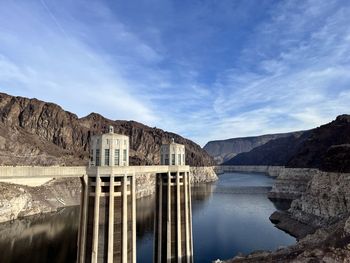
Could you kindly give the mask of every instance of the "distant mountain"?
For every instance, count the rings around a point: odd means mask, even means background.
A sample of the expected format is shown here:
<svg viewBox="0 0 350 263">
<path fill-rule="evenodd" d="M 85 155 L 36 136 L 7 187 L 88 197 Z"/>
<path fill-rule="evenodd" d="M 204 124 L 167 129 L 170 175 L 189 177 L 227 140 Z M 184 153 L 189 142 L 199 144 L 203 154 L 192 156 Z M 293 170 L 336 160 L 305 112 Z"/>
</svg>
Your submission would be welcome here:
<svg viewBox="0 0 350 263">
<path fill-rule="evenodd" d="M 292 134 L 286 137 L 278 138 L 270 141 L 263 145 L 257 147 L 248 152 L 242 153 L 239 154 L 224 163 L 224 165 L 271 165 L 284 166 L 295 155 L 299 148 L 302 143 L 308 138 L 310 131 L 298 134 Z"/>
<path fill-rule="evenodd" d="M 288 137 L 292 135 L 299 136 L 304 132 L 300 131 L 298 132 L 284 133 L 276 134 L 272 134 L 257 136 L 248 137 L 234 138 L 224 140 L 220 140 L 210 141 L 204 146 L 204 150 L 212 156 L 218 164 L 220 164 L 229 160 L 238 154 L 251 151 L 251 150 L 268 142 L 275 139 Z"/>
<path fill-rule="evenodd" d="M 333 121 L 327 124 L 306 132 L 298 136 L 293 135 L 288 137 L 272 140 L 265 144 L 255 148 L 249 152 L 239 154 L 223 164 L 228 165 L 284 165 L 288 167 L 301 168 L 318 168 L 326 171 L 343 172 L 350 172 L 350 115 L 340 115 Z"/>
<path fill-rule="evenodd" d="M 161 144 L 174 138 L 176 142 L 184 144 L 186 148 L 186 163 L 192 166 L 207 166 L 215 164 L 213 159 L 197 144 L 176 134 L 164 131 L 157 128 L 152 128 L 134 121 L 112 121 L 96 113 L 92 113 L 86 117 L 78 118 L 75 114 L 65 111 L 58 105 L 38 100 L 11 96 L 0 92 L 0 165 L 84 165 L 88 163 L 89 142 L 91 135 L 103 133 L 109 125 L 113 125 L 116 133 L 124 134 L 130 136 L 130 164 L 159 164 L 159 154 Z"/>
</svg>

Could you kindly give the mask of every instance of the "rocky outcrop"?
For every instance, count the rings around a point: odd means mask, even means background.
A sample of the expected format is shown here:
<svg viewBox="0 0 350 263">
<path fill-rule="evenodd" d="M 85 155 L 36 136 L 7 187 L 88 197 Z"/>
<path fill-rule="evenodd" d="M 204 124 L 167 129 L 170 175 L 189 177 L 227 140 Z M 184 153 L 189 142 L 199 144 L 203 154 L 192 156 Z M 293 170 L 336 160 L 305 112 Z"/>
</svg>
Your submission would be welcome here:
<svg viewBox="0 0 350 263">
<path fill-rule="evenodd" d="M 307 186 L 308 182 L 312 179 L 315 174 L 321 173 L 321 171 L 314 169 L 292 168 L 283 168 L 278 170 L 278 175 L 272 188 L 272 189 L 268 195 L 269 199 L 276 199 L 293 200 L 301 197 L 303 193 L 305 193 Z"/>
<path fill-rule="evenodd" d="M 319 172 L 312 176 L 312 180 L 308 183 L 307 188 L 300 198 L 293 201 L 289 212 L 294 218 L 301 222 L 318 227 L 329 225 L 350 213 L 350 174 Z"/>
<path fill-rule="evenodd" d="M 294 134 L 287 137 L 271 140 L 265 144 L 257 147 L 248 152 L 239 154 L 223 164 L 228 165 L 265 165 L 284 166 L 294 168 L 316 168 L 324 171 L 333 172 L 350 172 L 350 115 L 340 115 L 333 121 L 327 124 L 300 134 Z"/>
<path fill-rule="evenodd" d="M 262 145 L 272 140 L 280 138 L 287 137 L 293 134 L 300 134 L 303 132 L 293 132 L 295 133 L 290 133 L 272 134 L 257 136 L 237 138 L 222 140 L 209 141 L 204 147 L 204 151 L 205 149 L 213 158 L 214 156 L 215 161 L 219 164 L 223 163 L 229 160 L 238 154 L 251 151 L 252 149 Z"/>
<path fill-rule="evenodd" d="M 324 172 L 317 169 L 298 169 L 286 168 L 277 178 L 275 183 L 271 191 L 268 195 L 270 199 L 287 199 L 292 200 L 290 209 L 288 211 L 288 216 L 293 220 L 315 229 L 326 226 L 335 222 L 347 215 L 350 211 L 350 174 Z M 286 215 L 277 215 L 282 212 L 277 212 L 272 216 L 272 220 L 282 222 Z M 293 233 L 292 227 L 288 227 L 287 231 Z M 285 228 L 280 225 L 279 228 Z"/>
<path fill-rule="evenodd" d="M 80 184 L 79 179 L 60 179 L 58 180 L 53 180 L 41 186 L 33 187 L 4 183 L 0 183 L 0 190 L 1 194 L 0 203 L 0 222 L 3 222 L 31 215 L 43 213 L 53 212 L 62 207 L 79 205 L 80 195 Z"/>
<path fill-rule="evenodd" d="M 268 251 L 259 251 L 246 255 L 241 254 L 230 260 L 224 261 L 220 261 L 218 262 L 235 263 L 307 263 L 316 262 L 345 263 L 350 263 L 350 219 L 343 219 L 332 225 L 318 230 L 313 234 L 307 236 L 301 240 L 295 245 L 284 248 L 281 248 L 274 252 Z"/>
<path fill-rule="evenodd" d="M 136 197 L 139 198 L 151 195 L 155 192 L 155 185 L 156 179 L 155 174 L 149 173 L 147 174 L 138 174 L 136 177 Z"/>
<path fill-rule="evenodd" d="M 173 138 L 178 143 L 184 144 L 186 148 L 186 164 L 193 166 L 209 166 L 214 164 L 213 160 L 199 145 L 176 134 L 164 131 L 157 128 L 152 128 L 134 121 L 113 121 L 105 118 L 99 114 L 93 113 L 83 118 L 78 118 L 75 114 L 65 111 L 58 105 L 37 100 L 20 97 L 14 97 L 0 92 L 0 165 L 84 165 L 88 163 L 89 145 L 91 135 L 103 133 L 109 125 L 114 126 L 114 132 L 130 136 L 130 164 L 160 164 L 159 154 L 161 144 L 169 141 Z"/>
<path fill-rule="evenodd" d="M 256 252 L 246 256 L 242 255 L 226 262 L 350 262 L 350 173 L 340 173 L 326 172 L 315 169 L 296 169 L 286 168 L 277 178 L 272 191 L 274 198 L 296 198 L 292 201 L 290 209 L 286 212 L 275 212 L 270 218 L 279 228 L 295 236 L 299 239 L 298 243 L 294 246 L 283 248 L 274 252 L 265 251 L 263 252 Z"/>
<path fill-rule="evenodd" d="M 282 172 L 286 169 L 282 166 L 274 166 L 254 165 L 224 165 L 222 166 L 217 166 L 215 167 L 215 171 L 220 174 L 220 173 L 231 172 L 237 172 L 260 173 L 264 173 L 272 177 L 276 177 Z"/>
<path fill-rule="evenodd" d="M 316 231 L 317 227 L 303 223 L 293 218 L 290 214 L 283 211 L 275 211 L 269 218 L 272 223 L 278 228 L 286 232 L 295 237 L 299 240 L 304 237 L 311 233 L 313 233 Z"/>
<path fill-rule="evenodd" d="M 208 182 L 216 181 L 218 178 L 215 171 L 213 170 L 216 168 L 212 167 L 190 167 L 191 181 L 192 184 Z"/>
</svg>

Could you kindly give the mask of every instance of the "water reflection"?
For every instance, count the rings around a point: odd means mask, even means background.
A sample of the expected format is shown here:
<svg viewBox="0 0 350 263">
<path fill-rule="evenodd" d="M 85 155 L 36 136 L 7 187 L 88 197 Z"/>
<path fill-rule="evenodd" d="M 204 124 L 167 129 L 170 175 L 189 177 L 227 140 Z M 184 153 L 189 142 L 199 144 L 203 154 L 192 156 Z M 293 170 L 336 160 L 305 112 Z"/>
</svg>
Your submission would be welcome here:
<svg viewBox="0 0 350 263">
<path fill-rule="evenodd" d="M 154 214 L 155 200 L 155 196 L 153 195 L 151 196 L 142 198 L 137 200 L 136 207 L 137 211 L 136 215 L 137 227 L 137 237 L 141 238 L 142 237 L 150 233 L 152 233 L 154 225 Z"/>
<path fill-rule="evenodd" d="M 30 217 L 24 219 L 16 220 L 12 223 L 8 222 L 0 225 L 0 262 L 5 263 L 16 263 L 20 262 L 27 263 L 44 263 L 48 262 L 59 263 L 63 262 L 72 263 L 76 261 L 76 251 L 79 211 L 78 207 L 61 209 L 58 213 Z"/>
<path fill-rule="evenodd" d="M 136 205 L 137 209 L 137 214 L 136 212 L 137 218 L 137 262 L 143 262 L 147 263 L 147 262 L 151 263 L 153 258 L 153 238 L 154 218 L 155 196 L 154 196 L 138 199 Z"/>
</svg>

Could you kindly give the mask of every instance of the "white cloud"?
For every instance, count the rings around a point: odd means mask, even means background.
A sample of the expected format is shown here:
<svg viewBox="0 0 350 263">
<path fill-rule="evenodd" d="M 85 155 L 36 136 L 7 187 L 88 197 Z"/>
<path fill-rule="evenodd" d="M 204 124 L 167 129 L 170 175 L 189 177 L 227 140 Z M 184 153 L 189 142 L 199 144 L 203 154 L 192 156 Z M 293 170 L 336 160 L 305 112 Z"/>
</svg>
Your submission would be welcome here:
<svg viewBox="0 0 350 263">
<path fill-rule="evenodd" d="M 203 145 L 209 140 L 296 130 L 311 128 L 331 120 L 338 114 L 349 112 L 350 56 L 350 7 L 338 1 L 309 0 L 300 2 L 290 1 L 279 2 L 266 12 L 264 19 L 244 34 L 247 40 L 238 57 L 232 58 L 222 56 L 224 66 L 220 67 L 212 76 L 207 76 L 198 70 L 208 67 L 215 68 L 216 58 L 197 59 L 198 54 L 206 54 L 209 48 L 205 40 L 213 41 L 211 37 L 216 36 L 221 24 L 232 16 L 226 2 L 221 4 L 219 10 L 228 11 L 224 18 L 214 27 L 211 6 L 205 4 L 202 9 L 195 8 L 194 14 L 188 11 L 183 22 L 179 17 L 166 17 L 152 23 L 130 25 L 119 16 L 104 1 L 90 1 L 88 6 L 81 0 L 56 2 L 51 0 L 29 1 L 15 1 L 6 1 L 0 10 L 0 89 L 11 94 L 32 97 L 55 102 L 67 109 L 82 116 L 94 111 L 113 119 L 131 119 L 179 133 L 194 140 Z M 174 27 L 178 30 L 186 26 L 187 34 L 172 35 Z M 218 40 L 216 46 L 220 54 L 228 45 L 221 46 Z M 164 8 L 167 14 L 173 11 L 171 4 Z M 240 21 L 235 17 L 233 25 Z M 162 1 L 157 6 L 168 4 Z M 246 1 L 238 5 L 243 8 Z M 205 52 L 196 53 L 197 48 Z M 175 44 L 167 41 L 168 36 Z M 197 65 L 204 60 L 204 65 Z"/>
<path fill-rule="evenodd" d="M 3 41 L 0 50 L 0 81 L 1 89 L 11 94 L 17 94 L 52 101 L 61 105 L 65 108 L 82 116 L 94 111 L 103 113 L 113 119 L 132 119 L 151 124 L 158 120 L 152 108 L 139 97 L 128 80 L 122 76 L 122 65 L 116 63 L 112 66 L 105 55 L 92 49 L 80 39 L 72 36 L 73 28 L 68 31 L 64 29 L 64 24 L 57 19 L 45 2 L 41 1 L 45 9 L 35 4 L 8 3 L 5 8 L 0 11 L 1 22 L 14 23 L 10 26 L 5 28 L 0 32 L 0 37 Z M 118 32 L 125 38 L 123 43 L 142 54 L 142 59 L 154 59 L 157 55 L 148 47 L 126 30 Z M 22 31 L 23 24 L 33 29 Z M 15 21 L 17 19 L 16 12 L 21 15 L 21 20 Z M 51 25 L 52 19 L 58 30 Z"/>
<path fill-rule="evenodd" d="M 253 47 L 251 51 L 244 49 L 244 56 L 256 56 L 256 66 L 260 71 L 254 70 L 242 73 L 237 69 L 228 70 L 217 82 L 215 86 L 219 89 L 218 96 L 213 104 L 213 111 L 219 115 L 222 121 L 215 131 L 207 136 L 212 139 L 221 139 L 238 136 L 257 135 L 265 133 L 285 132 L 295 130 L 312 128 L 325 123 L 335 118 L 337 114 L 350 113 L 350 104 L 345 101 L 350 89 L 350 77 L 349 73 L 350 63 L 349 26 L 350 8 L 337 5 L 337 10 L 331 5 L 336 3 L 332 1 L 324 4 L 318 1 L 307 1 L 301 8 L 297 7 L 295 2 L 290 1 L 276 9 L 271 22 L 258 26 L 259 31 L 262 27 L 261 33 L 256 32 L 255 41 L 264 40 L 263 47 L 259 47 L 258 55 Z M 266 52 L 271 52 L 268 46 L 274 47 L 276 38 L 280 43 L 268 57 Z M 263 59 L 259 63 L 259 57 Z"/>
</svg>

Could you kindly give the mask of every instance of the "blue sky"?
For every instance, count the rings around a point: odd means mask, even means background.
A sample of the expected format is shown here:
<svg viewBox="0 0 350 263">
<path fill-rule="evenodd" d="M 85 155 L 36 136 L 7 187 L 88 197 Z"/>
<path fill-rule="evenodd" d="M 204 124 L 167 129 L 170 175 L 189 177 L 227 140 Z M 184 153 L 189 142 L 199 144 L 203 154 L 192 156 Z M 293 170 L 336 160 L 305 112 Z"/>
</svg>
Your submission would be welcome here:
<svg viewBox="0 0 350 263">
<path fill-rule="evenodd" d="M 65 109 L 75 113 L 82 117 L 94 111 L 112 119 L 135 120 L 153 126 L 178 133 L 203 145 L 209 140 L 298 130 L 312 128 L 330 121 L 340 114 L 350 112 L 350 0 L 295 0 L 291 1 L 263 0 L 178 1 L 156 0 L 119 1 L 89 0 L 0 0 L 0 91 L 15 95 L 34 97 L 59 104 Z"/>
</svg>

